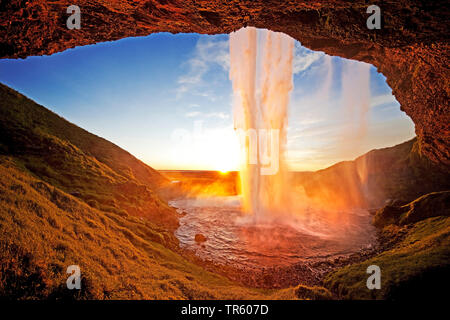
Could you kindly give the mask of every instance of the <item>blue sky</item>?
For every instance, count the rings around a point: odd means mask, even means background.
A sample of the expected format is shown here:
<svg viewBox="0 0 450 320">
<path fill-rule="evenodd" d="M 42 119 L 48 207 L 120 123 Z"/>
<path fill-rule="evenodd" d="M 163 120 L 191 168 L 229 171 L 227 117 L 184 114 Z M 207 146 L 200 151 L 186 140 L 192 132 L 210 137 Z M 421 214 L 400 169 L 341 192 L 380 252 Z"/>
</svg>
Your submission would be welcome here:
<svg viewBox="0 0 450 320">
<path fill-rule="evenodd" d="M 232 88 L 229 75 L 228 35 L 210 35 L 160 33 L 145 37 L 131 38 L 72 49 L 54 55 L 16 60 L 0 60 L 0 81 L 15 89 L 81 127 L 115 143 L 157 169 L 234 169 L 238 159 L 233 129 L 232 104 Z M 370 108 L 365 116 L 366 128 L 362 136 L 359 124 L 355 126 L 354 114 L 349 114 L 342 96 L 356 94 L 359 89 L 358 78 L 351 76 L 343 80 L 343 70 L 356 70 L 360 63 L 310 51 L 296 42 L 294 61 L 294 89 L 291 96 L 288 137 L 288 160 L 293 170 L 317 170 L 339 161 L 352 159 L 372 149 L 398 144 L 414 136 L 414 124 L 400 109 L 382 75 L 370 65 Z"/>
</svg>

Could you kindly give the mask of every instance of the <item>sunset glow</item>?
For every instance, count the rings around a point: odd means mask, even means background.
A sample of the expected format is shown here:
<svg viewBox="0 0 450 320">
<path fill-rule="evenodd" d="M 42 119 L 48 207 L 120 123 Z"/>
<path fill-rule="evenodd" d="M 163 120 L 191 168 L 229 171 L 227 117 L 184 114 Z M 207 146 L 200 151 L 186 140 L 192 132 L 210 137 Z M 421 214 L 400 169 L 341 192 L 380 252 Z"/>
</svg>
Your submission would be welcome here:
<svg viewBox="0 0 450 320">
<path fill-rule="evenodd" d="M 0 301 L 4 315 L 38 307 L 36 312 L 55 311 L 56 304 L 69 312 L 98 304 L 102 311 L 130 308 L 126 315 L 139 314 L 170 319 L 289 319 L 309 314 L 322 318 L 355 313 L 351 300 L 365 301 L 361 315 L 377 312 L 381 317 L 392 313 L 371 305 L 368 300 L 406 302 L 398 311 L 420 308 L 410 301 L 444 301 L 450 261 L 450 160 L 448 90 L 449 76 L 448 5 L 442 1 L 382 1 L 378 4 L 365 1 L 182 1 L 178 0 L 44 1 L 0 1 Z"/>
</svg>

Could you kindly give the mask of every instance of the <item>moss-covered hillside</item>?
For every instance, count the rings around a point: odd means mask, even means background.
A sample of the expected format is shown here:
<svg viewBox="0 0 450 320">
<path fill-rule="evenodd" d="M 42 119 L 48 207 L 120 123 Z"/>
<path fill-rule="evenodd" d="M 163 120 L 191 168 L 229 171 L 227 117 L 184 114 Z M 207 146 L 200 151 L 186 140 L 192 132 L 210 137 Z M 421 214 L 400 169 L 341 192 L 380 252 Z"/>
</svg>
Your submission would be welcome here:
<svg viewBox="0 0 450 320">
<path fill-rule="evenodd" d="M 331 273 L 324 280 L 324 286 L 331 290 L 337 297 L 345 299 L 426 299 L 443 299 L 442 293 L 436 288 L 441 288 L 445 291 L 449 283 L 450 261 L 450 225 L 449 192 L 436 192 L 422 197 L 404 206 L 395 209 L 391 206 L 387 206 L 379 210 L 374 218 L 375 224 L 395 243 L 391 248 L 372 258 L 360 263 L 353 264 Z M 369 265 L 378 265 L 381 270 L 381 289 L 369 290 L 366 285 L 366 281 L 369 276 L 366 272 Z"/>
<path fill-rule="evenodd" d="M 119 214 L 145 217 L 172 230 L 178 226 L 176 213 L 157 194 L 158 189 L 167 184 L 167 179 L 132 155 L 110 142 L 86 131 L 69 122 L 10 88 L 0 84 L 0 154 L 12 156 L 26 171 L 60 189 L 81 199 L 94 208 Z"/>
</svg>

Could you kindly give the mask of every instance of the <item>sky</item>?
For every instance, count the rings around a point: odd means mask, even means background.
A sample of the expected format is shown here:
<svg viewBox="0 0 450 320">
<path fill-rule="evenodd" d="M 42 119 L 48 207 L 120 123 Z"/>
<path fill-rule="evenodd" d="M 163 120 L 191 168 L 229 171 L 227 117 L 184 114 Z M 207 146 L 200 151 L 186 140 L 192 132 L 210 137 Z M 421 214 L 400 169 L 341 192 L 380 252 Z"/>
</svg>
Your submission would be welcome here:
<svg viewBox="0 0 450 320">
<path fill-rule="evenodd" d="M 232 104 L 232 86 L 229 77 L 229 35 L 212 35 L 158 33 L 144 37 L 130 38 L 70 49 L 50 56 L 31 57 L 16 60 L 6 59 L 0 60 L 0 81 L 77 125 L 116 144 L 156 169 L 233 170 L 238 168 L 239 148 L 233 127 Z M 296 41 L 293 65 L 294 72 L 288 121 L 287 161 L 292 170 L 305 171 L 321 169 L 343 160 L 351 160 L 370 150 L 395 145 L 414 137 L 414 124 L 406 114 L 402 112 L 383 76 L 373 66 L 308 50 Z M 350 70 L 369 69 L 370 84 L 369 109 L 348 106 L 361 91 L 361 79 Z"/>
</svg>

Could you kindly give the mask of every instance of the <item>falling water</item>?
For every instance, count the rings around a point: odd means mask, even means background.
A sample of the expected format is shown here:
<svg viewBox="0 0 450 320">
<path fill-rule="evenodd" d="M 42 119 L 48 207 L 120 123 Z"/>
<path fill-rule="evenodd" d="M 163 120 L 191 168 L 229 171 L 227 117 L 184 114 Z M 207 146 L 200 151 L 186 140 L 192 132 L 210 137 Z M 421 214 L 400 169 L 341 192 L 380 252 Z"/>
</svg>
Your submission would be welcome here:
<svg viewBox="0 0 450 320">
<path fill-rule="evenodd" d="M 249 27 L 230 34 L 230 61 L 231 65 L 230 76 L 233 83 L 234 99 L 234 104 L 233 108 L 235 129 L 241 133 L 241 145 L 244 151 L 241 163 L 241 184 L 244 210 L 256 218 L 264 216 L 268 213 L 273 214 L 285 206 L 287 192 L 286 175 L 286 169 L 284 155 L 287 130 L 287 115 L 289 100 L 289 94 L 293 87 L 293 77 L 292 68 L 294 40 L 285 34 Z"/>
<path fill-rule="evenodd" d="M 351 148 L 360 152 L 358 153 L 364 153 L 363 142 L 366 137 L 368 124 L 368 117 L 370 106 L 370 64 L 348 60 L 344 65 L 341 77 L 342 85 L 342 103 L 347 123 L 345 127 L 341 141 L 341 148 L 344 149 L 344 145 L 348 145 L 348 141 L 352 141 Z M 363 198 L 369 198 L 367 187 L 367 156 L 363 160 L 358 162 L 357 167 L 357 171 L 362 190 L 361 190 Z"/>
<path fill-rule="evenodd" d="M 343 150 L 346 143 L 348 147 L 348 141 L 352 141 L 351 148 L 355 150 L 360 150 L 360 154 L 364 152 L 361 148 L 363 141 L 366 136 L 368 123 L 368 115 L 370 103 L 370 65 L 366 63 L 358 62 L 350 60 L 345 60 L 343 66 L 341 77 L 342 88 L 341 97 L 341 102 L 343 109 L 343 114 L 347 122 L 342 135 L 342 143 L 341 147 Z"/>
<path fill-rule="evenodd" d="M 336 213 L 334 209 L 350 209 L 355 205 L 363 204 L 367 195 L 364 186 L 367 180 L 364 168 L 358 165 L 356 177 L 353 171 L 341 172 L 348 188 L 348 194 L 338 199 L 332 198 L 339 182 L 328 179 L 314 185 L 314 199 L 307 195 L 304 189 L 293 183 L 287 167 L 285 156 L 287 138 L 288 108 L 291 92 L 293 88 L 293 68 L 294 40 L 285 34 L 253 28 L 245 28 L 230 34 L 230 77 L 233 84 L 234 100 L 233 111 L 235 128 L 241 136 L 242 159 L 240 173 L 243 210 L 258 221 L 276 218 L 292 225 L 294 219 L 307 231 L 329 230 L 324 221 L 334 224 L 338 227 L 344 224 L 350 213 Z M 327 75 L 322 87 L 317 89 L 325 103 L 341 109 L 345 119 L 345 125 L 342 134 L 342 145 L 336 144 L 337 149 L 356 148 L 363 146 L 367 125 L 370 97 L 370 65 L 348 60 L 343 64 L 341 82 L 341 101 L 335 101 L 332 93 L 332 63 L 330 57 L 325 56 L 321 67 L 325 69 Z M 276 168 L 267 174 L 267 168 Z M 315 107 L 320 108 L 320 102 Z"/>
</svg>

